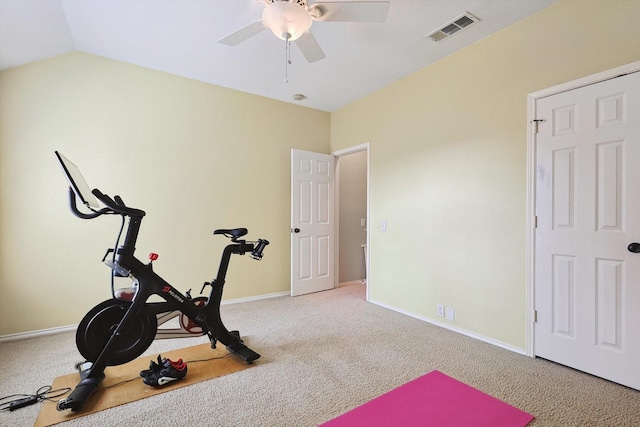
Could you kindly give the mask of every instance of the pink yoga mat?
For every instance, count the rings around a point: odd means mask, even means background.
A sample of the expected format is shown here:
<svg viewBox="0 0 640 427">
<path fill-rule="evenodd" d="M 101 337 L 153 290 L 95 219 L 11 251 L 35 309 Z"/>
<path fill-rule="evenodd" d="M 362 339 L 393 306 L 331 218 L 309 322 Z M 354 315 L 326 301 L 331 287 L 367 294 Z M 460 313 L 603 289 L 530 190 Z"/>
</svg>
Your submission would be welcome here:
<svg viewBox="0 0 640 427">
<path fill-rule="evenodd" d="M 422 427 L 430 426 L 443 427 L 524 427 L 535 417 L 446 375 L 438 371 L 432 371 L 322 425 L 324 427 Z"/>
</svg>

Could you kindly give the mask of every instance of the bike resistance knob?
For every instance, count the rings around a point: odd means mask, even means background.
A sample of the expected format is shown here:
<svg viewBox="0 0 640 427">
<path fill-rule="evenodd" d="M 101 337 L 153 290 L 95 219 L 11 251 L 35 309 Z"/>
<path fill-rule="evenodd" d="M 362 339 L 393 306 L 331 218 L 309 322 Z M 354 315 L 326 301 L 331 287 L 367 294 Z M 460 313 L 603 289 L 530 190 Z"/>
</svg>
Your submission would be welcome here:
<svg viewBox="0 0 640 427">
<path fill-rule="evenodd" d="M 632 242 L 634 243 L 629 244 L 627 249 L 628 249 L 629 252 L 636 253 L 640 253 L 640 243 L 636 242 Z"/>
</svg>

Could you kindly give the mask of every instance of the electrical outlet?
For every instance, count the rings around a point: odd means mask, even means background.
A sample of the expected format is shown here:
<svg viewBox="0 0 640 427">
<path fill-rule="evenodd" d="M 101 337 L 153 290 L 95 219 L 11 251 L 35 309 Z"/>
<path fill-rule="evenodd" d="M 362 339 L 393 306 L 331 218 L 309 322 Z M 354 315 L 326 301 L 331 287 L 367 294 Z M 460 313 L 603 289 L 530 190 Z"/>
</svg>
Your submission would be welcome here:
<svg viewBox="0 0 640 427">
<path fill-rule="evenodd" d="M 455 317 L 455 312 L 454 308 L 448 307 L 446 309 L 446 314 L 445 318 L 450 321 L 453 322 Z"/>
<path fill-rule="evenodd" d="M 445 315 L 445 306 L 441 304 L 438 304 L 437 307 L 437 316 L 440 317 L 444 317 Z"/>
</svg>

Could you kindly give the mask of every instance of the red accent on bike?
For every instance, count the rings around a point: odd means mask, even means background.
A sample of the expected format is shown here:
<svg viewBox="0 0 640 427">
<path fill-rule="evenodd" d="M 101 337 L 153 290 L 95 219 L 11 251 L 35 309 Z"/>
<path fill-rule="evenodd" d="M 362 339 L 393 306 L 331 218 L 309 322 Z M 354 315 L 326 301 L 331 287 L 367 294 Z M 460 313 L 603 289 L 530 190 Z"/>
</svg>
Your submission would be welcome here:
<svg viewBox="0 0 640 427">
<path fill-rule="evenodd" d="M 157 253 L 151 253 L 149 254 L 149 258 L 152 262 L 153 261 L 157 260 L 159 256 L 158 255 Z"/>
</svg>

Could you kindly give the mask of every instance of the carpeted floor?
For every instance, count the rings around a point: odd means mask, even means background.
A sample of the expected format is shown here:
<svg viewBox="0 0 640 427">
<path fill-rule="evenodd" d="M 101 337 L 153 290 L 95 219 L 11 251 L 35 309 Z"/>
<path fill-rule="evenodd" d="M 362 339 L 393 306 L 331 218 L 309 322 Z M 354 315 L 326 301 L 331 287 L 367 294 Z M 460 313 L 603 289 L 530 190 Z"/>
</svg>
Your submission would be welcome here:
<svg viewBox="0 0 640 427">
<path fill-rule="evenodd" d="M 263 355 L 253 368 L 148 398 L 61 424 L 67 426 L 316 426 L 433 370 L 439 371 L 536 416 L 530 426 L 640 426 L 640 392 L 539 359 L 532 359 L 365 302 L 363 285 L 350 285 L 326 292 L 293 298 L 285 297 L 222 306 L 222 317 L 228 329 L 239 329 L 248 345 Z M 74 364 L 82 359 L 76 350 L 73 332 L 0 343 L 0 397 L 17 393 L 32 393 L 58 376 L 74 372 Z M 0 412 L 0 426 L 33 426 L 41 406 L 37 404 L 12 412 Z M 204 337 L 181 340 L 155 341 L 148 353 L 151 360 L 157 353 L 207 342 Z"/>
</svg>

